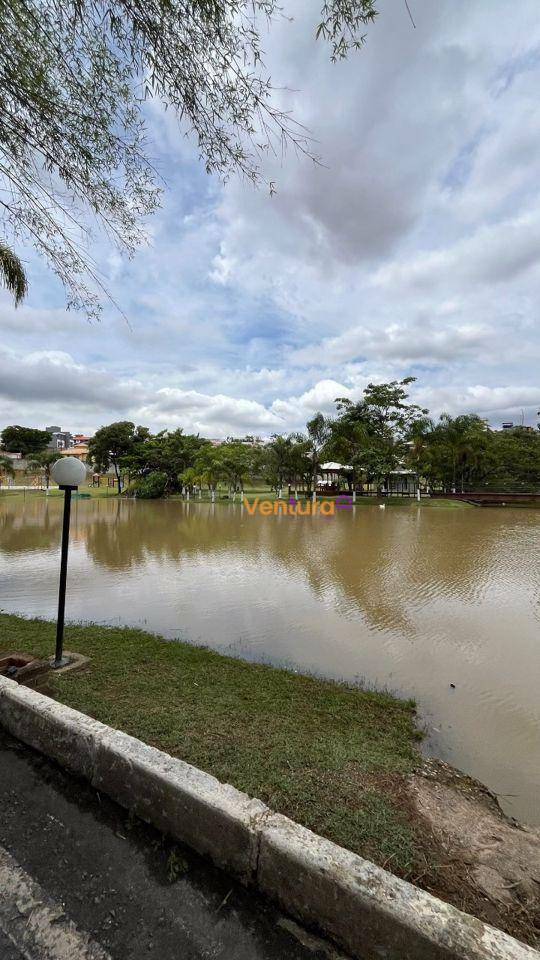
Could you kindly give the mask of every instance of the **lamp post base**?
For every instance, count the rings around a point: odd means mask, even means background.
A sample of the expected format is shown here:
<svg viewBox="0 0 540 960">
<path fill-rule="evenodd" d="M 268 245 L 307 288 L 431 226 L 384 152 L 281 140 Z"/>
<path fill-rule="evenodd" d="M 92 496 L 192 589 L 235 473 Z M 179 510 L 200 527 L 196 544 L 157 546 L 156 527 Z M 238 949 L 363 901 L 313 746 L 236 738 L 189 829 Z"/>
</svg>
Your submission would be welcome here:
<svg viewBox="0 0 540 960">
<path fill-rule="evenodd" d="M 68 666 L 71 662 L 69 658 L 65 657 L 62 657 L 58 660 L 53 660 L 51 665 L 52 669 L 59 669 Z"/>
<path fill-rule="evenodd" d="M 54 656 L 49 657 L 47 661 L 47 665 L 50 670 L 56 670 L 63 673 L 68 672 L 86 667 L 90 662 L 90 658 L 77 652 L 69 651 L 64 651 L 60 662 L 57 662 Z"/>
</svg>

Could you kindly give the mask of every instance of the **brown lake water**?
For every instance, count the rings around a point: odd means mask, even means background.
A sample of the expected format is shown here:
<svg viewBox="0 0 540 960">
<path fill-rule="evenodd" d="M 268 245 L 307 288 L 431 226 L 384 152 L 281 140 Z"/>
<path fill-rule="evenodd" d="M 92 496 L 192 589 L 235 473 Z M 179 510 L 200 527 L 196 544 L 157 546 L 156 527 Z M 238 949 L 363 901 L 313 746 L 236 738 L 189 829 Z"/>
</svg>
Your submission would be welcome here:
<svg viewBox="0 0 540 960">
<path fill-rule="evenodd" d="M 506 812 L 530 823 L 540 823 L 540 510 L 508 508 L 445 509 L 411 504 L 379 510 L 375 504 L 337 512 L 336 517 L 250 517 L 240 504 L 118 501 L 113 499 L 73 502 L 67 619 L 134 625 L 250 660 L 260 660 L 347 681 L 359 680 L 415 698 L 429 734 L 426 749 L 480 779 L 497 793 Z M 31 499 L 0 498 L 0 609 L 54 618 L 56 612 L 61 520 L 61 499 Z"/>
</svg>

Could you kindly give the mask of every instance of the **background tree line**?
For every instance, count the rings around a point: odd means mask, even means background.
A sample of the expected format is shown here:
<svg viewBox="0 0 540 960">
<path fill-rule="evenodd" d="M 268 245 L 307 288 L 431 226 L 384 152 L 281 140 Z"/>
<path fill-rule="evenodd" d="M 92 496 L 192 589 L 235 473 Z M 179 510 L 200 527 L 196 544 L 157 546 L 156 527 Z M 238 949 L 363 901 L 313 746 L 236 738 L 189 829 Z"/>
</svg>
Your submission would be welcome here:
<svg viewBox="0 0 540 960">
<path fill-rule="evenodd" d="M 154 433 L 127 420 L 101 427 L 89 442 L 89 462 L 97 472 L 114 471 L 121 492 L 123 478 L 128 477 L 131 491 L 140 497 L 160 497 L 179 492 L 206 489 L 213 494 L 223 486 L 231 493 L 243 492 L 246 483 L 269 485 L 273 490 L 311 493 L 316 485 L 322 462 L 335 461 L 350 467 L 343 482 L 350 491 L 368 484 L 381 490 L 393 470 L 414 469 L 424 487 L 443 492 L 474 490 L 540 492 L 540 430 L 518 425 L 510 430 L 493 430 L 478 414 L 451 416 L 445 412 L 435 421 L 425 409 L 409 401 L 408 390 L 414 377 L 383 384 L 369 384 L 358 401 L 338 397 L 334 418 L 318 413 L 306 424 L 306 431 L 274 436 L 266 443 L 231 439 L 217 445 L 198 435 L 184 433 L 182 429 Z M 44 449 L 51 435 L 32 428 L 9 426 L 1 433 L 1 450 L 22 452 L 31 467 L 43 472 L 48 481 L 50 466 L 58 454 Z M 13 465 L 3 457 L 0 465 L 7 473 Z"/>
</svg>

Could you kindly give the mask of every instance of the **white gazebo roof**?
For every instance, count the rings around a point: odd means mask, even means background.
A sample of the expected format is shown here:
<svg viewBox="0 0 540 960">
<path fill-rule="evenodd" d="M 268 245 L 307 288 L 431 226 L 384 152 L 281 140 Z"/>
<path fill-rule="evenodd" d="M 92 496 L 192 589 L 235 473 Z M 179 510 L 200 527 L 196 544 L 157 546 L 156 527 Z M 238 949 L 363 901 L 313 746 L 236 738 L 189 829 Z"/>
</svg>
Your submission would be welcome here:
<svg viewBox="0 0 540 960">
<path fill-rule="evenodd" d="M 349 471 L 353 470 L 353 467 L 349 465 L 345 465 L 335 462 L 328 462 L 321 464 L 320 469 L 326 471 L 331 471 L 335 472 L 342 471 Z"/>
</svg>

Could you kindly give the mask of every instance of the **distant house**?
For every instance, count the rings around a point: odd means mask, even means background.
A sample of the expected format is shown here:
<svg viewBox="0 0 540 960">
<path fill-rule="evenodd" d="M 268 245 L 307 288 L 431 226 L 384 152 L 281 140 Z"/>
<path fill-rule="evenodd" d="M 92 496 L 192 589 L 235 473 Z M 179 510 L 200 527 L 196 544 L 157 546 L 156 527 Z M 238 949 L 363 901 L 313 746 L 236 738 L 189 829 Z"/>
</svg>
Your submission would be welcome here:
<svg viewBox="0 0 540 960">
<path fill-rule="evenodd" d="M 60 456 L 70 456 L 76 458 L 82 462 L 86 462 L 88 457 L 88 444 L 79 443 L 68 448 L 59 450 Z"/>
<path fill-rule="evenodd" d="M 73 441 L 73 437 L 71 433 L 67 431 L 63 431 L 59 426 L 54 425 L 46 427 L 47 432 L 51 433 L 52 437 L 47 446 L 48 449 L 61 451 L 66 449 L 72 445 Z"/>
<path fill-rule="evenodd" d="M 361 484 L 361 493 L 371 495 L 379 494 L 383 496 L 407 496 L 411 497 L 415 496 L 418 488 L 418 474 L 413 470 L 403 468 L 399 468 L 388 473 L 382 483 L 377 484 L 372 482 Z"/>
<path fill-rule="evenodd" d="M 238 443 L 247 446 L 259 446 L 263 444 L 263 439 L 259 436 L 247 435 L 243 437 L 234 437 L 230 436 L 225 439 L 219 438 L 209 438 L 209 441 L 212 446 L 220 446 L 227 443 Z"/>
<path fill-rule="evenodd" d="M 415 471 L 408 469 L 401 468 L 391 472 L 388 476 L 386 482 L 387 493 L 392 495 L 415 496 L 418 485 L 418 477 Z"/>
<path fill-rule="evenodd" d="M 26 471 L 28 464 L 28 460 L 19 452 L 11 452 L 2 450 L 0 455 L 12 461 L 13 468 L 17 474 L 22 474 Z"/>
</svg>

